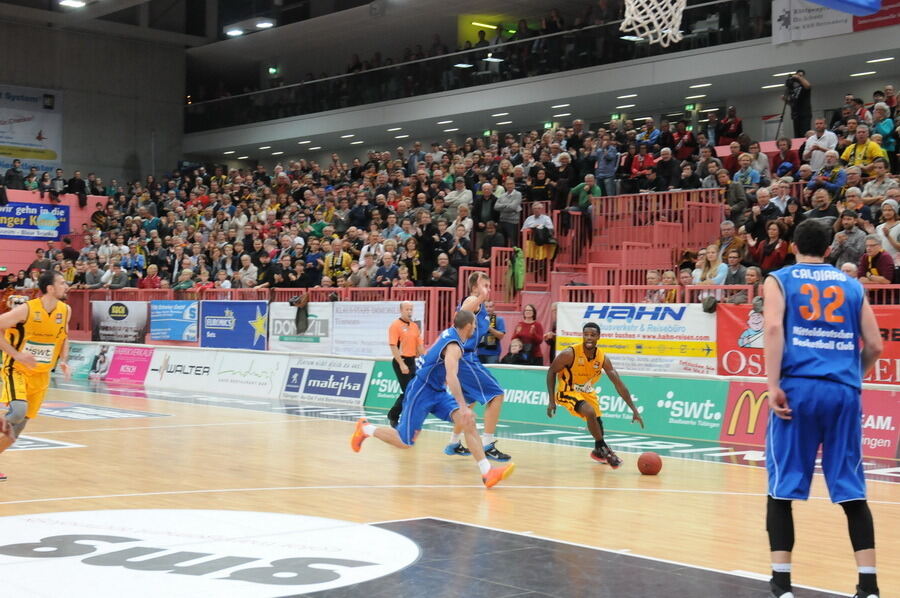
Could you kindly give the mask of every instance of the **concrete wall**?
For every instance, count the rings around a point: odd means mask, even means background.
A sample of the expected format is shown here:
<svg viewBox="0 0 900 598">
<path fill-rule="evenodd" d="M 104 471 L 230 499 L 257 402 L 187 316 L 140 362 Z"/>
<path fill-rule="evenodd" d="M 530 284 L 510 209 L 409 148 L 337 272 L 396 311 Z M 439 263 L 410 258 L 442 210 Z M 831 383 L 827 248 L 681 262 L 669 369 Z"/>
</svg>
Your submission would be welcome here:
<svg viewBox="0 0 900 598">
<path fill-rule="evenodd" d="M 64 94 L 63 148 L 62 161 L 67 174 L 77 169 L 87 172 L 95 172 L 105 180 L 143 177 L 150 173 L 171 169 L 182 156 L 184 73 L 184 48 L 106 36 L 0 21 L 0 81 L 7 84 L 58 89 Z"/>
</svg>

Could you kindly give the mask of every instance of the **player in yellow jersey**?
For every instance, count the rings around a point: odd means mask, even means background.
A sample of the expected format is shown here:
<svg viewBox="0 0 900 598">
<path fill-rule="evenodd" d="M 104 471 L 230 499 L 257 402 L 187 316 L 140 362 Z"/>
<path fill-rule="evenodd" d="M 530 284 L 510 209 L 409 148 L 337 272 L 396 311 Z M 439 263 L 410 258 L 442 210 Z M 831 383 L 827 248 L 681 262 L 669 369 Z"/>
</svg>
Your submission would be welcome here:
<svg viewBox="0 0 900 598">
<path fill-rule="evenodd" d="M 644 428 L 643 421 L 632 400 L 631 395 L 611 363 L 597 347 L 597 342 L 600 337 L 600 327 L 591 321 L 583 326 L 583 342 L 569 347 L 556 356 L 547 372 L 547 384 L 549 399 L 547 414 L 551 418 L 555 415 L 557 404 L 564 406 L 573 416 L 584 419 L 591 434 L 595 440 L 595 447 L 591 452 L 591 458 L 602 463 L 608 463 L 614 470 L 623 462 L 610 448 L 604 440 L 604 432 L 598 398 L 595 391 L 595 385 L 604 371 L 619 393 L 631 409 L 633 414 L 632 422 L 637 422 Z"/>
<path fill-rule="evenodd" d="M 20 435 L 28 420 L 36 417 L 49 384 L 51 370 L 58 366 L 67 378 L 70 374 L 69 367 L 66 362 L 68 351 L 68 326 L 70 318 L 70 307 L 61 301 L 67 297 L 68 285 L 62 273 L 55 271 L 46 271 L 38 278 L 38 286 L 42 296 L 15 307 L 0 317 L 0 350 L 2 354 L 2 368 L 0 368 L 1 402 L 9 405 L 4 419 L 11 428 L 14 439 Z M 6 478 L 0 473 L 0 479 Z"/>
</svg>

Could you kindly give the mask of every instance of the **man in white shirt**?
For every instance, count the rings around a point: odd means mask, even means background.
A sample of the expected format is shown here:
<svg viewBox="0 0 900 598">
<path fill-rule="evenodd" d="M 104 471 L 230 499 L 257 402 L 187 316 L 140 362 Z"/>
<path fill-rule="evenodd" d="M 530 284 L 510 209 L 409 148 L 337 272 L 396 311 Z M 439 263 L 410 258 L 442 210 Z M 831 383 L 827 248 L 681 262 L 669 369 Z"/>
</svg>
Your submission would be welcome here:
<svg viewBox="0 0 900 598">
<path fill-rule="evenodd" d="M 465 179 L 461 176 L 456 176 L 454 183 L 454 189 L 448 192 L 444 198 L 447 211 L 447 220 L 452 221 L 456 219 L 460 205 L 466 205 L 470 207 L 473 201 L 473 195 L 471 191 L 465 187 Z"/>
<path fill-rule="evenodd" d="M 822 168 L 825 162 L 825 151 L 834 150 L 837 146 L 837 137 L 833 132 L 826 129 L 825 118 L 817 118 L 814 124 L 815 134 L 809 137 L 806 142 L 802 159 L 807 160 L 811 168 L 817 172 Z"/>
<path fill-rule="evenodd" d="M 526 218 L 523 224 L 522 231 L 531 228 L 531 229 L 546 228 L 553 232 L 554 228 L 552 219 L 546 214 L 546 210 L 543 203 L 539 202 L 535 202 L 532 207 L 532 214 Z"/>
</svg>

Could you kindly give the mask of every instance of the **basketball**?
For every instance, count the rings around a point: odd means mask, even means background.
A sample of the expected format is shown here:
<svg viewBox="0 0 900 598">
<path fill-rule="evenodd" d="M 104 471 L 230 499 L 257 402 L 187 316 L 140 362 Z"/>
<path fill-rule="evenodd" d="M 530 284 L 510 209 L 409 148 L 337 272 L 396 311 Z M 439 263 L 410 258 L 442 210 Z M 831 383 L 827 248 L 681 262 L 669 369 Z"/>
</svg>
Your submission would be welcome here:
<svg viewBox="0 0 900 598">
<path fill-rule="evenodd" d="M 660 456 L 654 452 L 645 452 L 640 455 L 637 462 L 638 468 L 642 475 L 657 475 L 660 471 L 662 467 L 662 461 Z"/>
</svg>

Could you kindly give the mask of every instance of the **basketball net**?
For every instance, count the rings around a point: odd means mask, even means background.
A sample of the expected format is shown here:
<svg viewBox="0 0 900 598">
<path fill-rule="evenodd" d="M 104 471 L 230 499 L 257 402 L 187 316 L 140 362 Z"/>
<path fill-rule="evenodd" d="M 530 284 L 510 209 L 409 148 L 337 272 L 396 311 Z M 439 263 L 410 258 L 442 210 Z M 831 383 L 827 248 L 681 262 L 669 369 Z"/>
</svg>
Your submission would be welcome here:
<svg viewBox="0 0 900 598">
<path fill-rule="evenodd" d="M 682 18 L 682 14 L 686 4 L 686 0 L 626 0 L 624 19 L 620 27 L 620 31 L 645 39 L 650 43 L 657 43 L 664 47 L 682 40 L 682 34 L 680 30 Z"/>
</svg>

